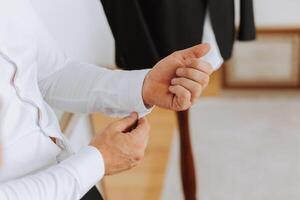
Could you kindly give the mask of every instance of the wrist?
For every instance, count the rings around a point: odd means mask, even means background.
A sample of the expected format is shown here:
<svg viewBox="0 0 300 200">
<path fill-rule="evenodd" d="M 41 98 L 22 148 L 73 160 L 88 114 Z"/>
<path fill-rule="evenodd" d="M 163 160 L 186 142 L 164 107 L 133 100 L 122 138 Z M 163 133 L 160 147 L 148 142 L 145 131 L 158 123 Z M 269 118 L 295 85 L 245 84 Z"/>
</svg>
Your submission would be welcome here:
<svg viewBox="0 0 300 200">
<path fill-rule="evenodd" d="M 143 84 L 142 91 L 142 97 L 145 107 L 149 109 L 150 108 L 154 106 L 154 103 L 152 103 L 151 98 L 150 86 L 151 85 L 149 79 L 149 75 L 151 71 L 149 71 L 145 77 Z"/>
<path fill-rule="evenodd" d="M 109 156 L 108 156 L 109 154 L 103 145 L 99 145 L 91 143 L 89 146 L 94 147 L 100 154 L 103 161 L 104 175 L 109 175 L 108 172 L 108 164 Z"/>
</svg>

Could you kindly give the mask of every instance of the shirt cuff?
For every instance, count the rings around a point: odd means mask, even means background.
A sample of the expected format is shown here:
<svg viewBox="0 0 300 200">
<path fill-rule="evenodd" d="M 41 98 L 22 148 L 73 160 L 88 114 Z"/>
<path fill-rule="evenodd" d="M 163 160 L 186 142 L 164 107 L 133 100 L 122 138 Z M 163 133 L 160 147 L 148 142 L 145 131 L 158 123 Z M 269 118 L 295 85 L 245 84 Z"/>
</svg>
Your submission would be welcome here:
<svg viewBox="0 0 300 200">
<path fill-rule="evenodd" d="M 126 104 L 127 104 L 130 110 L 134 111 L 139 113 L 139 117 L 143 117 L 148 114 L 153 110 L 153 105 L 151 108 L 147 108 L 144 103 L 142 95 L 144 81 L 146 76 L 151 69 L 144 69 L 146 70 L 142 70 L 122 71 L 125 72 L 127 77 L 126 76 L 127 83 L 126 92 L 127 98 L 121 98 L 127 100 Z"/>
<path fill-rule="evenodd" d="M 76 177 L 81 187 L 80 186 L 81 189 L 80 194 L 83 195 L 87 192 L 103 178 L 105 172 L 105 168 L 104 161 L 102 155 L 99 150 L 94 147 L 90 146 L 89 146 L 82 148 L 79 152 L 61 163 L 61 165 L 65 167 L 71 173 Z"/>
</svg>

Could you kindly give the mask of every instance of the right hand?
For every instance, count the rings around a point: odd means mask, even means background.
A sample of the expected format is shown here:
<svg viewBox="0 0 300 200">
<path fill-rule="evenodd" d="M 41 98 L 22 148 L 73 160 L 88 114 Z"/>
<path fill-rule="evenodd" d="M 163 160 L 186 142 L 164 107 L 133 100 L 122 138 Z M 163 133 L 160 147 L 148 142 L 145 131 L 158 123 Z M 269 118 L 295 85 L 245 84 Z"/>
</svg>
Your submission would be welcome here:
<svg viewBox="0 0 300 200">
<path fill-rule="evenodd" d="M 128 170 L 138 165 L 144 157 L 144 153 L 147 145 L 149 136 L 150 126 L 146 119 L 144 118 L 139 119 L 137 113 L 133 113 L 129 116 L 115 122 L 107 126 L 102 133 L 99 134 L 92 140 L 90 145 L 96 147 L 101 153 L 105 163 L 105 175 L 112 175 L 124 171 Z M 138 119 L 138 121 L 137 127 L 132 130 L 127 131 L 131 126 L 135 124 Z"/>
<path fill-rule="evenodd" d="M 206 44 L 201 44 L 193 47 L 175 52 L 158 62 L 146 76 L 144 81 L 142 93 L 144 104 L 148 107 L 155 105 L 160 107 L 177 111 L 182 111 L 190 108 L 200 97 L 203 91 L 207 86 L 209 82 L 210 76 L 213 72 L 213 68 L 211 64 L 201 59 L 204 56 L 210 51 L 210 45 Z"/>
</svg>

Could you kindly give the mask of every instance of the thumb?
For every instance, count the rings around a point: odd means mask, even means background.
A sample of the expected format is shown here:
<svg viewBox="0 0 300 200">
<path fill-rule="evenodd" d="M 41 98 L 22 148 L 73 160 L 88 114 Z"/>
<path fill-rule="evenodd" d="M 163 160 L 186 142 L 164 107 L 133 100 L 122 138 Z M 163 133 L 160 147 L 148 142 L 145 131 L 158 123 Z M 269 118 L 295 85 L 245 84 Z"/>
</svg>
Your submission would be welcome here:
<svg viewBox="0 0 300 200">
<path fill-rule="evenodd" d="M 196 58 L 200 58 L 204 56 L 209 52 L 210 48 L 210 44 L 206 43 L 202 44 L 200 44 L 187 49 L 183 50 L 186 55 L 189 56 Z"/>
<path fill-rule="evenodd" d="M 114 126 L 117 131 L 124 132 L 128 132 L 127 129 L 131 129 L 130 127 L 134 126 L 136 123 L 138 119 L 138 114 L 135 112 L 132 113 L 128 116 L 121 119 L 115 122 Z"/>
</svg>

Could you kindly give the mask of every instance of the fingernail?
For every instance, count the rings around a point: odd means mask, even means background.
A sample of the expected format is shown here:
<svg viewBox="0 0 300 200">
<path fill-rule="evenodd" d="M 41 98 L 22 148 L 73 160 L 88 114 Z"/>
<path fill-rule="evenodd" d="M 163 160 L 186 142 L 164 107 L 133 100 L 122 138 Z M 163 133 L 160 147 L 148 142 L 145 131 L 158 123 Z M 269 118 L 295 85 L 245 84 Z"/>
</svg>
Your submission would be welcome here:
<svg viewBox="0 0 300 200">
<path fill-rule="evenodd" d="M 171 84 L 175 84 L 176 83 L 176 79 L 172 79 L 171 82 Z"/>
</svg>

